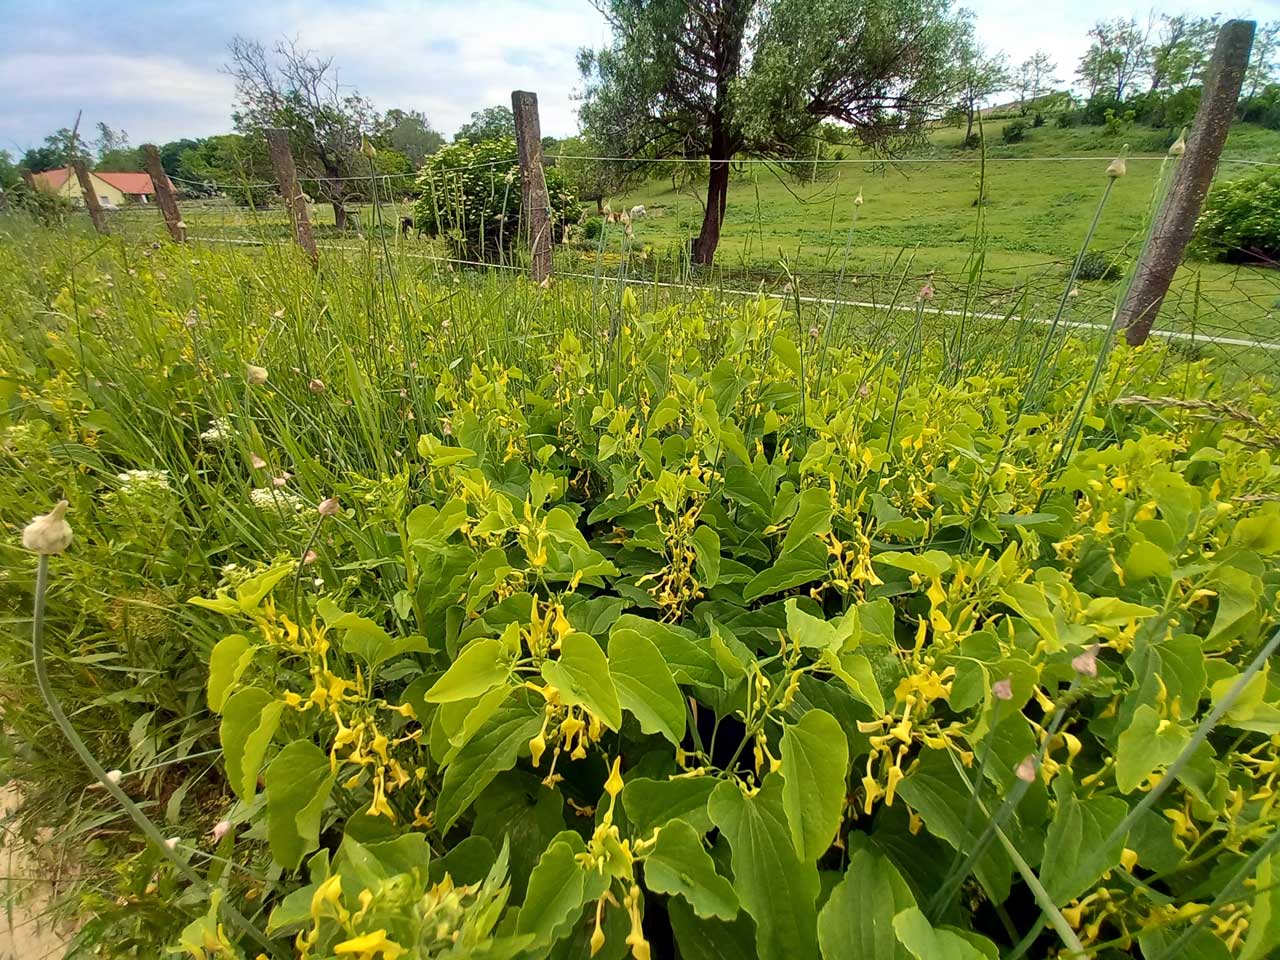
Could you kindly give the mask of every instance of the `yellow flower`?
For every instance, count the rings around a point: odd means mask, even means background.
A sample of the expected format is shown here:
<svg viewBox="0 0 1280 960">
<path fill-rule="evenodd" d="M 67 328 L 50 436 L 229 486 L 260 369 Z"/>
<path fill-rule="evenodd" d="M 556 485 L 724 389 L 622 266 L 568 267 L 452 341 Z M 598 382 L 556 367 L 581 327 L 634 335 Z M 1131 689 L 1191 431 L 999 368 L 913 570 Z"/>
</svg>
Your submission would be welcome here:
<svg viewBox="0 0 1280 960">
<path fill-rule="evenodd" d="M 359 955 L 359 960 L 375 960 L 378 956 L 385 960 L 394 960 L 406 954 L 407 950 L 387 938 L 385 929 L 381 929 L 345 941 L 336 945 L 333 949 L 334 955 Z"/>
</svg>

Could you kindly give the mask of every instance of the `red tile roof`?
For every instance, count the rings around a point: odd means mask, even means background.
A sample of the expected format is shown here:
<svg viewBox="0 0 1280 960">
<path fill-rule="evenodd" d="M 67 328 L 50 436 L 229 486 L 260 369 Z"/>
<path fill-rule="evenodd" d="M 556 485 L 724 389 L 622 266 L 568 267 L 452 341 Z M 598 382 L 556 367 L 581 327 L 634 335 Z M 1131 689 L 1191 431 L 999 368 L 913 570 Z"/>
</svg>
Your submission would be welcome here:
<svg viewBox="0 0 1280 960">
<path fill-rule="evenodd" d="M 154 195 L 155 191 L 151 178 L 147 173 L 129 172 L 108 172 L 92 171 L 91 175 L 114 187 L 127 195 Z M 70 170 L 64 167 L 33 175 L 37 185 L 56 192 L 66 183 Z"/>
<path fill-rule="evenodd" d="M 67 180 L 69 175 L 69 168 L 60 168 L 56 169 L 34 174 L 33 179 L 37 185 L 53 191 L 59 190 Z"/>
<path fill-rule="evenodd" d="M 147 173 L 127 172 L 100 172 L 94 171 L 93 175 L 106 182 L 127 195 L 153 195 L 155 191 L 151 178 Z"/>
</svg>

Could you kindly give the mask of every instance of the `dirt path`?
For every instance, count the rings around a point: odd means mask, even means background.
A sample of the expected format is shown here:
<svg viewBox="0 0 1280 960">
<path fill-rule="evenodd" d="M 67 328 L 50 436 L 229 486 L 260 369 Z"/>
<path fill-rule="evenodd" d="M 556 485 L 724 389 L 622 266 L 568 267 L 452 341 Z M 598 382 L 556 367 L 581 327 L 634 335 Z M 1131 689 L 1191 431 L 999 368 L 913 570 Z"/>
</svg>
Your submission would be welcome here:
<svg viewBox="0 0 1280 960">
<path fill-rule="evenodd" d="M 30 857 L 11 833 L 0 838 L 0 888 L 3 892 L 0 896 L 0 960 L 51 960 L 62 956 L 66 941 L 42 914 L 50 884 L 48 868 Z M 0 789 L 0 819 L 14 807 L 16 798 L 12 788 Z M 14 900 L 22 900 L 15 906 Z"/>
</svg>

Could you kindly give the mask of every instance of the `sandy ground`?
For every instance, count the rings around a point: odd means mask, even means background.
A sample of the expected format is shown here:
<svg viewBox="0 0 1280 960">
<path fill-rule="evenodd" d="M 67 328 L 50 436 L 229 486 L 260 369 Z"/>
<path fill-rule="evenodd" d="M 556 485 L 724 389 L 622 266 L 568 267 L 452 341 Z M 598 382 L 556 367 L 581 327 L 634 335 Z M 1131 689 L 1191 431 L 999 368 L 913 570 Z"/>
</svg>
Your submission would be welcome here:
<svg viewBox="0 0 1280 960">
<path fill-rule="evenodd" d="M 62 956 L 66 940 L 50 927 L 47 919 L 41 915 L 43 902 L 50 884 L 48 867 L 32 860 L 10 836 L 4 836 L 0 842 L 0 902 L 0 960 L 51 960 Z M 0 792 L 0 815 L 11 809 L 15 800 L 13 792 L 7 788 Z M 22 899 L 22 905 L 13 906 L 9 903 L 14 899 Z"/>
</svg>

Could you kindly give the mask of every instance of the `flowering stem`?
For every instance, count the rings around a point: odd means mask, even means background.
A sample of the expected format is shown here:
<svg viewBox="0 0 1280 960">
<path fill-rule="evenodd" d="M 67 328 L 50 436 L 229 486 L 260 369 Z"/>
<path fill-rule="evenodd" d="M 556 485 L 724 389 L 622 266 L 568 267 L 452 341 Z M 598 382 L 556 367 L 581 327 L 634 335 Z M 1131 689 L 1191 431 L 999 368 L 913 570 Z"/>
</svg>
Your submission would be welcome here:
<svg viewBox="0 0 1280 960">
<path fill-rule="evenodd" d="M 213 889 L 196 871 L 169 846 L 160 830 L 120 787 L 95 758 L 73 727 L 62 708 L 49 680 L 44 649 L 44 613 L 48 582 L 48 554 L 40 554 L 38 561 L 33 616 L 32 647 L 36 684 L 55 722 L 84 764 L 102 786 L 130 816 L 142 832 L 174 866 L 176 870 L 207 898 Z M 232 905 L 223 901 L 222 910 L 241 931 L 274 956 L 283 956 L 273 942 Z"/>
<path fill-rule="evenodd" d="M 307 555 L 311 552 L 325 518 L 321 513 L 299 558 L 293 585 L 293 606 L 295 618 L 295 622 L 301 626 L 302 620 L 300 609 L 300 586 Z"/>
</svg>

